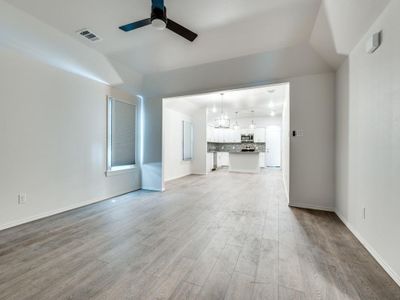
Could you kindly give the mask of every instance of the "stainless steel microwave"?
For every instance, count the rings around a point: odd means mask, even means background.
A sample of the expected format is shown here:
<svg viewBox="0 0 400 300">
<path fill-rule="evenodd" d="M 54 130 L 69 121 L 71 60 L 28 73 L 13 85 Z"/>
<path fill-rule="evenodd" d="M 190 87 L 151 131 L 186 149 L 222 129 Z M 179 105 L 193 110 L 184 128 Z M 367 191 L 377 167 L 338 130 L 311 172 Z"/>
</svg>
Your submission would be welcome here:
<svg viewBox="0 0 400 300">
<path fill-rule="evenodd" d="M 242 134 L 241 137 L 241 142 L 244 143 L 254 143 L 254 135 L 252 134 Z"/>
</svg>

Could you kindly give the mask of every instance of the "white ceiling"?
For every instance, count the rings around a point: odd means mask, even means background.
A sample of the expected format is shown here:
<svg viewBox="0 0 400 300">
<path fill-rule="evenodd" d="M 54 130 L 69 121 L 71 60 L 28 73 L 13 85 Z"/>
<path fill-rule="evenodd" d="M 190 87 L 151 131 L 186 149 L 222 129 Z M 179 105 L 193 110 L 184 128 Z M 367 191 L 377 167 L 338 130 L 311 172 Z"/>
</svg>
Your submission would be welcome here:
<svg viewBox="0 0 400 300">
<path fill-rule="evenodd" d="M 340 54 L 349 54 L 362 36 L 366 33 L 368 29 L 391 0 L 326 0 L 324 1 L 327 18 L 329 21 L 336 50 Z"/>
<path fill-rule="evenodd" d="M 36 0 L 6 0 L 7 2 L 104 54 L 108 57 L 144 74 L 170 70 L 248 55 L 296 45 L 309 39 L 320 5 L 320 0 L 254 0 L 250 1 L 240 0 L 167 0 L 168 17 L 198 33 L 199 37 L 193 44 L 169 31 L 157 31 L 149 26 L 126 34 L 119 30 L 118 26 L 150 16 L 150 0 Z M 83 28 L 89 28 L 103 38 L 102 42 L 93 44 L 80 38 L 75 32 Z"/>
<path fill-rule="evenodd" d="M 390 0 L 323 0 L 310 39 L 310 43 L 315 50 L 336 70 L 341 64 L 367 30 L 390 2 Z"/>
<path fill-rule="evenodd" d="M 284 53 L 290 49 L 296 51 L 300 45 L 305 45 L 307 49 L 306 53 L 318 53 L 316 60 L 322 59 L 329 64 L 333 70 L 338 68 L 354 46 L 387 5 L 390 0 L 217 0 L 166 0 L 169 17 L 198 33 L 199 37 L 193 44 L 169 31 L 158 32 L 149 26 L 129 33 L 122 32 L 117 28 L 122 24 L 149 17 L 151 0 L 0 0 L 0 45 L 34 58 L 53 66 L 78 75 L 119 87 L 134 95 L 151 84 L 148 79 L 159 75 L 167 81 L 174 72 L 162 72 L 202 65 L 212 62 L 226 62 L 244 59 L 247 71 L 263 68 L 275 76 L 279 72 L 281 56 L 267 55 L 271 53 Z M 76 30 L 88 28 L 103 38 L 102 42 L 90 43 L 77 35 Z M 258 61 L 256 66 L 246 63 L 245 57 L 257 57 Z M 297 55 L 301 60 L 307 60 L 303 51 Z M 236 76 L 226 71 L 226 76 Z M 222 64 L 212 64 L 219 68 Z M 296 67 L 296 61 L 291 64 Z"/>
<path fill-rule="evenodd" d="M 283 105 L 288 96 L 289 91 L 288 84 L 279 84 L 247 89 L 242 89 L 203 94 L 190 96 L 178 97 L 166 99 L 165 103 L 168 108 L 182 112 L 191 114 L 197 109 L 207 108 L 209 113 L 209 119 L 212 120 L 221 113 L 221 93 L 223 93 L 223 103 L 224 111 L 231 119 L 235 118 L 235 112 L 238 112 L 238 118 L 265 117 L 270 117 L 270 114 L 273 110 L 277 116 L 282 115 Z M 211 112 L 214 105 L 217 109 L 217 113 Z M 254 113 L 251 112 L 253 109 Z"/>
</svg>

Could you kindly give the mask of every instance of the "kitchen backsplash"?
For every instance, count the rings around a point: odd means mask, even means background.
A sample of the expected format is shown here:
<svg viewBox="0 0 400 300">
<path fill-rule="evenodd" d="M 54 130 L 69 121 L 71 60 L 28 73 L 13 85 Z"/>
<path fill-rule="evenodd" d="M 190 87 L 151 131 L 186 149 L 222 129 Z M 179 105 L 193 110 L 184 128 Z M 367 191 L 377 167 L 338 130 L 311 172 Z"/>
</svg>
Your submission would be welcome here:
<svg viewBox="0 0 400 300">
<path fill-rule="evenodd" d="M 208 152 L 241 152 L 243 144 L 239 143 L 216 143 L 208 142 Z M 256 151 L 261 152 L 265 152 L 266 147 L 266 143 L 255 143 Z"/>
</svg>

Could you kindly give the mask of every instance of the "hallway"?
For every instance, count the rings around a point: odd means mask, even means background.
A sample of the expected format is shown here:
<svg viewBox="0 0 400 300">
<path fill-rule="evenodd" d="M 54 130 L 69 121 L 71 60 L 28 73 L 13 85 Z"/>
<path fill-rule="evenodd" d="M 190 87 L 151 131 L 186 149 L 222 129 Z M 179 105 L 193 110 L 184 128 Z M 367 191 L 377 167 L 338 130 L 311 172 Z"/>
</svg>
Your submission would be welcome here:
<svg viewBox="0 0 400 300">
<path fill-rule="evenodd" d="M 234 174 L 223 171 L 214 172 L 208 176 L 190 176 L 170 182 L 165 193 L 137 192 L 0 232 L 0 299 L 246 299 L 400 299 L 400 289 L 375 261 L 333 213 L 288 208 L 279 170 L 266 170 L 257 175 Z"/>
</svg>

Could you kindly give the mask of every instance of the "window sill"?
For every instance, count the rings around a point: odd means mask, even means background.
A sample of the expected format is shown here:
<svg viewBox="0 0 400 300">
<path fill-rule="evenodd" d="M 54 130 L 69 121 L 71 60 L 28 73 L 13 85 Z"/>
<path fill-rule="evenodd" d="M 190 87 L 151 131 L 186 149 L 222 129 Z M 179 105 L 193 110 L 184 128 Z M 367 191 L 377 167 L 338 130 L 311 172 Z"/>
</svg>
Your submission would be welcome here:
<svg viewBox="0 0 400 300">
<path fill-rule="evenodd" d="M 111 169 L 106 171 L 105 174 L 107 177 L 120 175 L 128 173 L 130 173 L 134 172 L 137 167 L 135 166 L 137 165 L 130 165 L 128 166 L 114 167 Z"/>
</svg>

